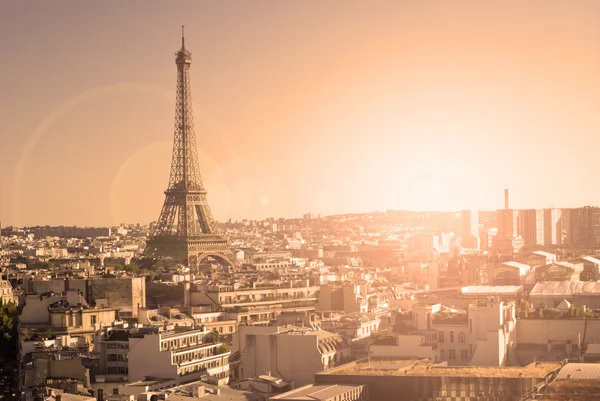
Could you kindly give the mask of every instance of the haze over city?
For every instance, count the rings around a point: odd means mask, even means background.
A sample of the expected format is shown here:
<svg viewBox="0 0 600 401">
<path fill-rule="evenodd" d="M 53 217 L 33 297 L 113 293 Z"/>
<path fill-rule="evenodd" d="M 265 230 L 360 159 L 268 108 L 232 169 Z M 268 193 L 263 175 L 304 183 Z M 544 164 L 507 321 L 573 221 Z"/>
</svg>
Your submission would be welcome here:
<svg viewBox="0 0 600 401">
<path fill-rule="evenodd" d="M 0 401 L 587 401 L 600 399 L 600 194 L 595 166 L 600 126 L 600 1 L 381 1 L 157 1 L 56 0 L 45 2 L 0 2 L 0 251 Z"/>
<path fill-rule="evenodd" d="M 156 220 L 165 195 L 172 149 L 175 72 L 172 56 L 180 34 L 179 25 L 186 25 L 186 43 L 193 56 L 192 78 L 195 124 L 201 171 L 216 220 L 299 216 L 307 212 L 331 214 L 391 209 L 425 210 L 498 209 L 503 207 L 502 188 L 511 188 L 511 206 L 518 208 L 569 207 L 600 204 L 600 189 L 592 184 L 597 174 L 592 166 L 598 144 L 600 97 L 600 3 L 596 1 L 545 1 L 504 1 L 234 2 L 160 1 L 106 2 L 1 2 L 0 7 L 0 51 L 3 55 L 0 79 L 0 214 L 3 225 L 62 224 L 99 225 Z"/>
</svg>

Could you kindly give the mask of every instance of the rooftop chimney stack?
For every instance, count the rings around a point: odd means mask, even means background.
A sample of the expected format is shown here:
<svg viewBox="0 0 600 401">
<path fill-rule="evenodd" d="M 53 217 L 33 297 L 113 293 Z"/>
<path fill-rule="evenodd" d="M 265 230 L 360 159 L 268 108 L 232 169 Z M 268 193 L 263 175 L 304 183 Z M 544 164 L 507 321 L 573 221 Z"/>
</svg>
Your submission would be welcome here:
<svg viewBox="0 0 600 401">
<path fill-rule="evenodd" d="M 508 210 L 509 208 L 509 194 L 508 189 L 506 189 L 504 190 L 505 204 L 505 210 Z"/>
</svg>

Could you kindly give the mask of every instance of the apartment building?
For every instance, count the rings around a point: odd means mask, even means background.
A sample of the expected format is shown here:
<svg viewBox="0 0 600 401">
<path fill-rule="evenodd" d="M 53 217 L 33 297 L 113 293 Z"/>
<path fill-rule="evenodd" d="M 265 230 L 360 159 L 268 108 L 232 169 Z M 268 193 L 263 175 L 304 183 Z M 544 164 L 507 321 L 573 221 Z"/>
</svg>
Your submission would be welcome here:
<svg viewBox="0 0 600 401">
<path fill-rule="evenodd" d="M 345 338 L 356 340 L 363 338 L 366 338 L 379 331 L 381 322 L 381 319 L 378 315 L 358 312 L 344 315 L 323 316 L 320 325 L 323 330 L 338 334 Z"/>
<path fill-rule="evenodd" d="M 262 272 L 282 273 L 286 272 L 292 265 L 289 259 L 283 259 L 279 260 L 257 260 L 252 263 L 252 265 L 257 271 Z"/>
<path fill-rule="evenodd" d="M 463 310 L 458 310 L 444 307 L 440 304 L 425 305 L 421 304 L 414 305 L 412 313 L 413 319 L 412 325 L 416 330 L 414 334 L 425 336 L 425 345 L 436 345 L 440 361 L 447 361 L 449 365 L 500 366 L 504 366 L 515 359 L 516 333 L 516 315 L 514 302 L 503 302 L 491 297 L 487 299 L 478 299 Z"/>
<path fill-rule="evenodd" d="M 69 291 L 59 294 L 51 292 L 39 295 L 30 295 L 26 296 L 23 308 L 19 317 L 19 330 L 22 335 L 27 335 L 52 333 L 54 335 L 69 335 L 73 337 L 83 337 L 87 343 L 93 343 L 94 333 L 102 327 L 110 327 L 118 320 L 116 308 L 89 306 L 81 294 L 76 291 Z"/>
<path fill-rule="evenodd" d="M 95 276 L 84 278 L 68 278 L 56 277 L 48 279 L 39 279 L 34 276 L 24 278 L 24 286 L 27 294 L 41 294 L 50 292 L 59 293 L 65 292 L 73 290 L 78 291 L 90 305 L 101 304 L 119 310 L 122 315 L 127 314 L 137 318 L 138 307 L 146 307 L 146 284 L 145 277 L 109 277 Z"/>
<path fill-rule="evenodd" d="M 250 378 L 269 373 L 281 378 L 287 382 L 294 382 L 297 386 L 313 383 L 314 374 L 330 368 L 348 360 L 351 355 L 350 347 L 339 335 L 320 330 L 315 330 L 310 328 L 260 327 L 247 326 L 240 328 L 239 350 L 241 358 L 240 374 L 241 378 Z"/>
<path fill-rule="evenodd" d="M 325 312 L 334 311 L 342 313 L 352 313 L 359 312 L 366 313 L 368 310 L 368 303 L 367 296 L 369 291 L 367 282 L 359 283 L 343 282 L 345 283 L 331 283 L 325 284 L 320 287 L 316 309 L 318 311 Z"/>
<path fill-rule="evenodd" d="M 141 329 L 119 333 L 115 331 L 108 333 L 102 341 L 101 352 L 101 366 L 104 374 L 111 376 L 121 376 L 126 375 L 130 381 L 141 380 L 147 377 L 154 377 L 164 379 L 173 379 L 178 384 L 199 380 L 204 377 L 225 378 L 229 377 L 229 362 L 230 350 L 220 342 L 215 342 L 209 331 L 204 328 L 187 330 L 173 330 L 160 333 L 158 329 Z"/>
<path fill-rule="evenodd" d="M 314 310 L 317 299 L 317 293 L 320 287 L 310 285 L 308 280 L 301 280 L 278 283 L 260 283 L 254 282 L 247 287 L 240 287 L 230 284 L 217 284 L 204 287 L 189 287 L 189 297 L 191 305 L 210 305 L 216 310 L 228 312 L 230 317 L 234 317 L 241 324 L 266 324 L 270 322 L 283 310 Z"/>
<path fill-rule="evenodd" d="M 14 296 L 13 289 L 11 285 L 8 281 L 0 279 L 0 304 L 6 304 L 12 302 L 16 302 L 16 297 Z"/>
</svg>

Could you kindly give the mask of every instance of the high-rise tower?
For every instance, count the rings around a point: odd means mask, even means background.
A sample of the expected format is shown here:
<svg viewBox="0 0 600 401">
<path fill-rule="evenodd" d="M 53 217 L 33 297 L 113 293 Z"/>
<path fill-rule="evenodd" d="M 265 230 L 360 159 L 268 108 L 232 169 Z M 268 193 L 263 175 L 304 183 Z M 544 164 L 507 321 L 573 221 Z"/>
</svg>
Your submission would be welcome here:
<svg viewBox="0 0 600 401">
<path fill-rule="evenodd" d="M 215 259 L 222 263 L 230 265 L 234 263 L 234 258 L 226 240 L 220 234 L 209 207 L 199 168 L 193 120 L 190 78 L 191 54 L 185 47 L 183 31 L 182 26 L 182 47 L 176 54 L 177 76 L 177 88 L 175 122 L 172 161 L 168 187 L 165 192 L 166 198 L 157 223 L 147 243 L 146 255 L 156 257 L 170 257 L 191 267 L 206 259 Z"/>
</svg>

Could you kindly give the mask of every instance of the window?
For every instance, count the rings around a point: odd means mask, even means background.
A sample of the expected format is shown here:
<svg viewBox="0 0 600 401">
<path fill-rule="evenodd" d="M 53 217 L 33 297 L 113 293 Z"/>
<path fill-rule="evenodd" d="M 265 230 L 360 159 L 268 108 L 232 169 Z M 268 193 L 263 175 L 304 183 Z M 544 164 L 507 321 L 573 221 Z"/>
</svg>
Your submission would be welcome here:
<svg viewBox="0 0 600 401">
<path fill-rule="evenodd" d="M 108 361 L 117 361 L 117 354 L 109 354 L 108 357 Z"/>
<path fill-rule="evenodd" d="M 446 359 L 445 350 L 443 349 L 441 350 L 440 351 L 440 358 L 442 361 Z"/>
<path fill-rule="evenodd" d="M 108 374 L 118 374 L 118 368 L 116 367 L 108 367 Z"/>
<path fill-rule="evenodd" d="M 439 342 L 442 343 L 444 343 L 444 332 L 439 332 L 438 339 L 439 337 Z"/>
<path fill-rule="evenodd" d="M 448 349 L 448 355 L 450 360 L 452 360 L 456 359 L 456 351 L 454 349 L 450 349 L 449 351 Z"/>
<path fill-rule="evenodd" d="M 466 339 L 465 333 L 463 332 L 459 332 L 458 337 L 459 344 L 460 343 L 465 343 Z"/>
<path fill-rule="evenodd" d="M 465 360 L 468 359 L 468 350 L 466 349 L 462 349 L 460 350 L 461 358 L 461 359 Z"/>
<path fill-rule="evenodd" d="M 97 321 L 97 316 L 95 315 L 91 315 L 90 317 L 90 321 L 91 325 L 95 325 Z"/>
<path fill-rule="evenodd" d="M 452 331 L 449 332 L 450 336 L 450 343 L 454 343 L 454 332 Z"/>
<path fill-rule="evenodd" d="M 108 343 L 107 345 L 107 349 L 115 349 L 117 348 L 117 344 L 112 343 Z"/>
<path fill-rule="evenodd" d="M 233 331 L 233 327 L 231 326 L 230 325 L 228 329 L 229 333 L 232 333 Z"/>
</svg>

